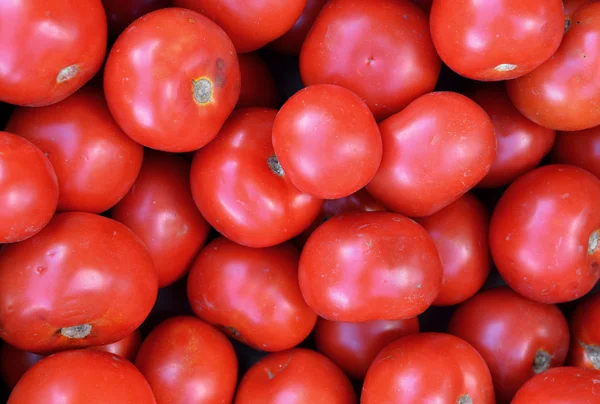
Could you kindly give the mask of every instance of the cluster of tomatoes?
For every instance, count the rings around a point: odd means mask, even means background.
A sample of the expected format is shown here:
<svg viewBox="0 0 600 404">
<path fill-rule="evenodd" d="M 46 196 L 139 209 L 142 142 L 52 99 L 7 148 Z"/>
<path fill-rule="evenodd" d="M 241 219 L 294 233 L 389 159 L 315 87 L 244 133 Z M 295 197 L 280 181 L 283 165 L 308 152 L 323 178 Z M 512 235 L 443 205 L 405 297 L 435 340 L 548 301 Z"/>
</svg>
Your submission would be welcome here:
<svg viewBox="0 0 600 404">
<path fill-rule="evenodd" d="M 276 403 L 280 404 L 425 403 L 470 404 L 600 403 L 600 295 L 593 292 L 600 274 L 600 3 L 594 0 L 235 0 L 1 0 L 0 5 L 0 105 L 6 116 L 0 138 L 0 374 L 14 404 Z"/>
</svg>

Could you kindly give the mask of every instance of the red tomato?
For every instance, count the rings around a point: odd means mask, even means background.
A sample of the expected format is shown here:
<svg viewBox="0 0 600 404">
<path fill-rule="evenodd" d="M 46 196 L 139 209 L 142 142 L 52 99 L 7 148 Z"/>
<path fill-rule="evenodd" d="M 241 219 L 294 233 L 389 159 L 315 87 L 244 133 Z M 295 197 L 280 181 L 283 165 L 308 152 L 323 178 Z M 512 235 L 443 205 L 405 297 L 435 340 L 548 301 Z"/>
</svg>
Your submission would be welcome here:
<svg viewBox="0 0 600 404">
<path fill-rule="evenodd" d="M 257 53 L 238 54 L 239 65 L 241 76 L 241 88 L 239 97 L 236 108 L 253 107 L 261 107 L 276 108 L 278 105 L 278 94 L 275 82 L 268 67 Z"/>
<path fill-rule="evenodd" d="M 573 22 L 572 19 L 574 14 L 582 8 L 599 0 L 563 0 L 563 4 L 565 16 L 565 32 L 570 28 Z"/>
<path fill-rule="evenodd" d="M 600 125 L 592 128 L 574 132 L 558 132 L 556 139 L 551 155 L 552 160 L 557 163 L 574 165 L 585 169 L 593 174 L 597 177 L 600 177 Z"/>
<path fill-rule="evenodd" d="M 323 84 L 335 84 L 348 88 L 364 99 L 378 121 L 398 112 L 416 98 L 434 89 L 440 72 L 441 63 L 431 40 L 427 16 L 417 7 L 407 1 L 387 0 L 331 0 L 326 3 L 307 36 L 300 54 L 300 71 L 304 85 Z"/>
<path fill-rule="evenodd" d="M 298 55 L 305 39 L 313 24 L 327 0 L 307 0 L 306 5 L 301 15 L 290 29 L 282 36 L 270 43 L 269 47 L 278 52 L 285 54 Z"/>
<path fill-rule="evenodd" d="M 561 367 L 551 369 L 530 379 L 518 392 L 510 404 L 579 404 L 586 403 L 595 404 L 600 402 L 599 396 L 600 390 L 598 386 L 600 382 L 600 371 L 588 369 L 583 369 L 572 367 Z"/>
<path fill-rule="evenodd" d="M 296 236 L 311 224 L 318 214 L 322 201 L 299 191 L 291 183 L 279 164 L 273 150 L 271 136 L 276 110 L 253 108 L 234 111 L 215 140 L 205 147 L 196 152 L 191 169 L 191 189 L 196 204 L 202 214 L 215 229 L 234 242 L 252 247 L 265 247 L 279 244 Z"/>
<path fill-rule="evenodd" d="M 43 358 L 43 355 L 39 355 L 21 350 L 6 343 L 2 342 L 0 346 L 0 374 L 4 383 L 9 390 L 12 390 L 17 383 L 21 378 L 29 369 Z"/>
<path fill-rule="evenodd" d="M 243 1 L 235 0 L 174 0 L 174 5 L 197 11 L 202 13 L 222 27 L 231 39 L 239 53 L 251 52 L 260 48 L 287 32 L 301 15 L 308 0 L 247 0 Z"/>
<path fill-rule="evenodd" d="M 108 22 L 108 28 L 109 36 L 115 38 L 125 30 L 133 21 L 142 16 L 153 11 L 171 6 L 172 0 L 102 0 L 103 5 L 105 10 Z"/>
<path fill-rule="evenodd" d="M 425 311 L 435 299 L 440 289 L 442 278 L 442 266 L 438 252 L 431 236 L 417 223 L 399 214 L 384 212 L 350 213 L 334 217 L 316 229 L 309 238 L 302 251 L 299 267 L 299 278 L 300 288 L 307 303 L 320 316 L 328 320 L 350 322 L 403 319 L 415 317 Z"/>
<path fill-rule="evenodd" d="M 344 374 L 336 365 L 323 355 L 311 350 L 300 348 L 271 354 L 263 358 L 248 370 L 239 384 L 235 404 L 271 403 L 300 404 L 351 404 L 356 402 L 356 395 L 350 382 Z"/>
<path fill-rule="evenodd" d="M 108 105 L 116 121 L 127 134 L 139 143 L 150 148 L 173 152 L 182 152 L 196 150 L 214 138 L 237 102 L 240 89 L 240 74 L 238 61 L 234 46 L 223 30 L 204 16 L 193 11 L 174 8 L 169 8 L 152 12 L 137 20 L 120 36 L 111 49 L 105 66 L 104 87 Z"/>
<path fill-rule="evenodd" d="M 507 83 L 508 94 L 516 107 L 528 118 L 542 126 L 558 130 L 569 131 L 581 130 L 600 125 L 600 3 L 595 3 L 579 10 L 573 17 L 574 23 L 566 33 L 560 46 L 551 59 L 529 74 Z M 535 1 L 536 7 L 539 7 L 539 2 Z"/>
<path fill-rule="evenodd" d="M 0 101 L 18 105 L 37 106 L 49 105 L 64 99 L 88 82 L 99 70 L 103 62 L 106 51 L 107 37 L 107 25 L 106 16 L 100 0 L 28 0 L 26 1 L 0 1 L 0 84 Z"/>
<path fill-rule="evenodd" d="M 110 344 L 91 347 L 89 349 L 95 350 L 102 351 L 115 354 L 120 356 L 132 362 L 136 359 L 137 354 L 140 348 L 142 341 L 141 332 L 137 329 L 122 339 L 116 342 Z"/>
<path fill-rule="evenodd" d="M 200 320 L 189 316 L 178 316 L 169 319 L 157 326 L 143 342 L 135 363 L 150 383 L 158 404 L 165 403 L 224 403 L 232 401 L 237 381 L 238 364 L 235 352 L 230 342 L 221 332 Z"/>
<path fill-rule="evenodd" d="M 571 344 L 568 361 L 569 365 L 600 370 L 600 294 L 596 294 L 587 298 L 578 304 L 570 320 L 571 332 Z"/>
<path fill-rule="evenodd" d="M 293 246 L 284 244 L 274 247 L 259 249 L 241 246 L 221 237 L 208 244 L 195 261 L 188 278 L 188 297 L 193 310 L 202 319 L 220 327 L 230 336 L 256 349 L 272 352 L 292 348 L 304 340 L 313 329 L 317 319 L 316 315 L 303 300 L 298 284 L 298 267 L 299 253 Z"/>
<path fill-rule="evenodd" d="M 473 296 L 485 283 L 491 267 L 488 239 L 489 216 L 484 205 L 477 198 L 470 194 L 466 194 L 455 202 L 433 215 L 423 218 L 418 221 L 429 233 L 435 242 L 441 259 L 443 270 L 443 279 L 440 291 L 432 305 L 447 306 L 455 305 L 462 302 Z"/>
<path fill-rule="evenodd" d="M 143 147 L 132 140 L 119 128 L 110 114 L 101 90 L 88 87 L 81 90 L 64 100 L 54 105 L 38 108 L 16 108 L 7 125 L 7 130 L 17 134 L 31 141 L 45 153 L 56 171 L 60 190 L 58 207 L 59 211 L 85 211 L 99 214 L 109 209 L 125 196 L 136 179 L 142 163 L 143 155 Z"/>
<path fill-rule="evenodd" d="M 159 287 L 168 286 L 184 276 L 198 253 L 206 241 L 209 233 L 210 227 L 196 207 L 191 194 L 189 177 L 190 163 L 180 156 L 151 151 L 146 153 L 140 173 L 133 187 L 124 199 L 111 210 L 111 217 L 129 227 L 146 245 L 151 255 L 158 274 Z"/>
<path fill-rule="evenodd" d="M 402 111 L 379 124 L 383 142 L 383 159 L 376 175 L 366 188 L 370 193 L 390 209 L 409 216 L 420 217 L 432 215 L 459 198 L 486 176 L 494 160 L 496 153 L 496 139 L 492 123 L 486 112 L 473 101 L 459 94 L 450 92 L 435 92 L 423 96 L 413 102 Z"/>
<path fill-rule="evenodd" d="M 495 402 L 492 381 L 488 368 L 480 354 L 466 342 L 452 335 L 433 333 L 422 333 L 403 337 L 385 347 L 378 355 L 368 371 L 364 382 L 361 399 L 361 404 L 380 403 L 409 403 L 426 402 L 467 404 L 465 403 L 491 404 Z"/>
<path fill-rule="evenodd" d="M 51 164 L 42 151 L 29 141 L 11 133 L 0 131 L 0 239 L 2 243 L 10 243 L 24 240 L 40 232 L 52 218 L 58 204 L 59 192 L 57 177 Z"/>
<path fill-rule="evenodd" d="M 597 202 L 600 198 L 600 180 L 588 172 L 573 166 L 559 165 L 550 165 L 532 171 L 524 175 L 511 184 L 498 203 L 492 216 L 490 227 L 490 246 L 494 262 L 505 281 L 517 292 L 531 300 L 547 303 L 556 303 L 574 300 L 588 293 L 600 278 L 598 263 L 600 256 L 599 245 L 600 209 Z"/>
<path fill-rule="evenodd" d="M 363 380 L 369 367 L 377 355 L 386 345 L 403 336 L 419 332 L 419 320 L 415 318 L 400 320 L 379 320 L 356 323 L 335 322 L 319 318 L 315 329 L 315 339 L 317 348 L 328 357 L 353 379 Z"/>
<path fill-rule="evenodd" d="M 53 220 L 37 235 L 23 242 L 5 246 L 0 255 L 0 336 L 7 342 L 23 350 L 39 353 L 81 347 L 107 344 L 120 340 L 135 330 L 147 316 L 156 300 L 158 285 L 156 274 L 150 255 L 141 241 L 125 226 L 113 220 L 88 213 L 62 213 L 54 216 Z"/>
<path fill-rule="evenodd" d="M 373 178 L 381 162 L 382 150 L 382 142 L 380 133 L 373 115 L 367 106 L 359 97 L 343 87 L 330 85 L 314 85 L 300 90 L 283 105 L 276 117 L 273 128 L 272 139 L 274 150 L 283 170 L 292 182 L 299 190 L 319 198 L 334 199 L 345 197 L 361 189 Z"/>
<path fill-rule="evenodd" d="M 55 354 L 43 359 L 30 369 L 21 379 L 14 389 L 7 404 L 49 404 L 78 403 L 95 404 L 108 403 L 131 404 L 155 404 L 156 400 L 148 383 L 140 372 L 128 361 L 116 355 L 92 350 L 74 350 Z"/>
</svg>

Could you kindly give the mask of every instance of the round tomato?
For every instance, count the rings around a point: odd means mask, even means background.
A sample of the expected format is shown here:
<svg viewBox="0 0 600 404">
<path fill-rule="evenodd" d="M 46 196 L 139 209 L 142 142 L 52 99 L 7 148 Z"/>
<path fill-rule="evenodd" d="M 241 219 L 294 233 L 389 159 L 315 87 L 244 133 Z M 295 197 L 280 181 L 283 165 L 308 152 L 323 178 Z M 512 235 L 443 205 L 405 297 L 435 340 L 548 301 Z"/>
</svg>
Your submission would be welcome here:
<svg viewBox="0 0 600 404">
<path fill-rule="evenodd" d="M 600 177 L 600 125 L 592 128 L 574 132 L 558 132 L 556 139 L 551 155 L 551 159 L 557 163 L 574 165 L 585 169 L 593 174 L 597 177 Z"/>
<path fill-rule="evenodd" d="M 132 362 L 134 361 L 140 348 L 142 341 L 141 332 L 137 329 L 122 339 L 116 342 L 110 344 L 90 347 L 89 349 L 102 351 L 118 355 Z"/>
<path fill-rule="evenodd" d="M 172 0 L 101 0 L 106 13 L 108 25 L 108 32 L 110 37 L 115 38 L 127 28 L 133 21 L 142 16 L 152 11 L 171 6 Z"/>
<path fill-rule="evenodd" d="M 257 53 L 247 53 L 245 54 L 239 54 L 238 58 L 241 76 L 241 88 L 239 97 L 236 108 L 255 107 L 277 108 L 278 104 L 278 94 L 275 82 L 267 65 Z"/>
<path fill-rule="evenodd" d="M 600 294 L 596 294 L 587 298 L 578 304 L 570 320 L 571 332 L 571 344 L 568 361 L 569 365 L 600 370 Z"/>
<path fill-rule="evenodd" d="M 600 392 L 598 385 L 600 382 L 600 371 L 589 369 L 583 369 L 572 367 L 557 367 L 549 370 L 530 379 L 518 392 L 515 396 L 511 404 L 546 404 L 550 403 L 571 404 L 581 404 L 586 403 L 595 404 L 600 402 L 599 396 Z"/>
<path fill-rule="evenodd" d="M 387 0 L 329 0 L 315 21 L 304 42 L 300 55 L 300 71 L 304 85 L 325 84 L 335 84 L 348 88 L 365 100 L 377 120 L 381 120 L 399 111 L 416 98 L 434 89 L 440 72 L 441 63 L 431 40 L 427 16 L 416 6 L 407 1 Z"/>
<path fill-rule="evenodd" d="M 4 342 L 2 342 L 0 346 L 0 375 L 4 383 L 9 390 L 12 390 L 17 383 L 26 372 L 34 365 L 41 360 L 45 356 L 24 351 Z"/>
<path fill-rule="evenodd" d="M 582 8 L 599 0 L 563 0 L 564 11 L 565 15 L 565 32 L 570 28 L 573 23 L 573 15 Z"/>
<path fill-rule="evenodd" d="M 152 12 L 135 21 L 117 40 L 110 51 L 105 67 L 104 88 L 109 108 L 119 126 L 138 143 L 151 148 L 171 152 L 184 152 L 198 149 L 214 138 L 238 101 L 240 89 L 240 70 L 235 48 L 223 30 L 207 18 L 193 11 L 175 8 L 168 8 Z"/>
<path fill-rule="evenodd" d="M 290 98 L 282 107 L 278 113 L 273 126 L 272 141 L 275 153 L 284 172 L 299 190 L 319 198 L 332 199 L 345 197 L 361 189 L 373 178 L 381 162 L 382 150 L 382 142 L 378 127 L 373 115 L 365 103 L 359 97 L 343 87 L 331 85 L 314 85 L 303 89 Z"/>
<path fill-rule="evenodd" d="M 305 39 L 313 24 L 327 0 L 307 0 L 306 5 L 301 15 L 290 29 L 282 36 L 270 43 L 269 47 L 278 52 L 285 54 L 298 55 L 300 51 Z"/>
</svg>

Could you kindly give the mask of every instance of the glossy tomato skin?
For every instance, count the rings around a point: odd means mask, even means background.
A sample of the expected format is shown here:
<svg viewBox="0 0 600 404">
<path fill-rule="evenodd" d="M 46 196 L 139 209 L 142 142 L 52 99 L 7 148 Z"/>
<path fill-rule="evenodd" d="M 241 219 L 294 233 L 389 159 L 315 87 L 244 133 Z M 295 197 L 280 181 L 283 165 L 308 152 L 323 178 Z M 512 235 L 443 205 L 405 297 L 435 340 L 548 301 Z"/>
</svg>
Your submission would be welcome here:
<svg viewBox="0 0 600 404">
<path fill-rule="evenodd" d="M 542 126 L 563 131 L 573 131 L 585 129 L 600 125 L 600 52 L 598 46 L 600 39 L 600 3 L 594 3 L 578 10 L 572 18 L 574 22 L 566 33 L 560 46 L 552 58 L 530 73 L 515 80 L 507 82 L 508 94 L 514 104 L 526 117 Z"/>
<path fill-rule="evenodd" d="M 107 352 L 123 357 L 131 362 L 135 361 L 138 352 L 142 342 L 142 337 L 140 331 L 137 329 L 122 339 L 113 343 L 109 344 L 90 347 L 89 349 Z"/>
<path fill-rule="evenodd" d="M 330 219 L 314 231 L 302 250 L 299 267 L 299 280 L 302 294 L 308 304 L 320 316 L 331 321 L 358 322 L 376 320 L 395 320 L 415 317 L 425 311 L 435 299 L 440 289 L 442 278 L 442 267 L 439 255 L 433 240 L 426 230 L 415 222 L 399 214 L 384 212 L 361 212 L 341 215 Z"/>
<path fill-rule="evenodd" d="M 5 341 L 23 350 L 40 353 L 112 343 L 122 339 L 137 328 L 147 316 L 156 300 L 158 285 L 156 274 L 150 255 L 140 239 L 130 230 L 116 221 L 89 213 L 74 212 L 57 214 L 41 233 L 25 241 L 5 247 L 0 254 L 0 334 Z M 76 326 L 81 326 L 77 333 Z"/>
<path fill-rule="evenodd" d="M 299 91 L 286 102 L 279 111 L 274 123 L 272 138 L 274 151 L 284 171 L 291 181 L 299 190 L 322 199 L 335 199 L 347 196 L 361 189 L 373 178 L 381 162 L 382 150 L 382 142 L 378 127 L 373 115 L 365 103 L 355 94 L 340 86 L 322 84 L 307 87 Z"/>
<path fill-rule="evenodd" d="M 240 70 L 235 48 L 223 30 L 204 16 L 193 11 L 176 8 L 167 8 L 152 12 L 138 19 L 117 39 L 110 52 L 105 66 L 104 87 L 109 109 L 119 125 L 135 141 L 149 148 L 172 152 L 185 152 L 198 149 L 214 138 L 237 102 L 240 90 Z"/>
<path fill-rule="evenodd" d="M 290 29 L 286 33 L 269 44 L 270 48 L 280 53 L 294 55 L 298 55 L 300 51 L 305 39 L 313 24 L 327 0 L 307 0 L 306 5 L 301 15 Z"/>
<path fill-rule="evenodd" d="M 180 156 L 147 150 L 138 178 L 132 188 L 122 201 L 111 210 L 111 217 L 127 226 L 142 240 L 150 252 L 158 274 L 159 287 L 164 287 L 173 283 L 185 275 L 194 259 L 206 241 L 211 228 L 198 210 L 192 198 L 189 179 L 190 163 Z"/>
<path fill-rule="evenodd" d="M 245 54 L 239 54 L 238 58 L 241 76 L 241 88 L 239 98 L 235 108 L 257 107 L 274 108 L 278 108 L 278 94 L 275 82 L 267 65 L 257 53 L 247 53 Z"/>
<path fill-rule="evenodd" d="M 277 111 L 263 108 L 251 108 L 234 111 L 215 140 L 205 147 L 197 151 L 193 160 L 190 177 L 193 198 L 200 212 L 217 231 L 236 243 L 252 247 L 266 247 L 279 244 L 296 236 L 311 224 L 318 214 L 323 202 L 296 189 L 276 161 L 271 139 L 273 124 Z"/>
<path fill-rule="evenodd" d="M 135 363 L 149 382 L 158 403 L 224 403 L 232 401 L 237 381 L 238 364 L 235 352 L 231 344 L 223 334 L 205 322 L 190 316 L 177 316 L 164 321 L 153 330 L 144 341 Z"/>
<path fill-rule="evenodd" d="M 597 205 L 600 195 L 600 180 L 588 172 L 577 167 L 564 165 L 549 165 L 534 170 L 522 176 L 510 185 L 498 203 L 492 216 L 490 226 L 490 247 L 493 259 L 499 272 L 511 288 L 528 299 L 545 303 L 556 303 L 574 300 L 584 295 L 591 290 L 600 277 L 597 261 L 600 256 L 597 245 L 595 234 L 600 225 L 600 210 Z"/>
<path fill-rule="evenodd" d="M 59 188 L 56 174 L 49 160 L 45 157 L 43 152 L 27 140 L 8 132 L 0 131 L 0 243 L 10 243 L 24 240 L 40 232 L 51 219 L 57 207 L 59 196 Z"/>
<path fill-rule="evenodd" d="M 563 4 L 565 16 L 565 32 L 570 28 L 573 23 L 573 18 L 574 14 L 584 7 L 590 4 L 599 1 L 597 0 L 563 0 Z"/>
<path fill-rule="evenodd" d="M 121 33 L 136 19 L 146 14 L 159 9 L 168 7 L 172 4 L 172 0 L 101 0 L 105 10 L 108 24 L 108 33 L 111 38 L 115 38 Z"/>
<path fill-rule="evenodd" d="M 489 370 L 480 354 L 468 343 L 452 335 L 433 333 L 422 333 L 405 336 L 386 346 L 377 356 L 367 373 L 362 390 L 361 403 L 365 404 L 389 402 L 402 403 L 431 402 L 456 403 L 469 402 L 481 404 L 491 404 L 495 402 L 492 381 Z M 467 399 L 466 395 L 472 401 L 459 401 Z"/>
<path fill-rule="evenodd" d="M 306 38 L 300 54 L 300 71 L 304 85 L 325 84 L 336 84 L 347 88 L 363 98 L 379 122 L 402 109 L 416 98 L 434 89 L 440 72 L 441 63 L 431 40 L 427 16 L 418 7 L 407 1 L 385 0 L 329 0 L 322 9 Z"/>
<path fill-rule="evenodd" d="M 598 403 L 598 384 L 600 381 L 600 371 L 588 369 L 583 369 L 572 367 L 557 367 L 538 375 L 528 381 L 516 394 L 511 404 L 565 404 Z"/>
<path fill-rule="evenodd" d="M 61 102 L 48 106 L 35 108 L 21 107 L 15 109 L 7 125 L 7 130 L 16 133 L 32 142 L 44 152 L 52 164 L 57 174 L 59 186 L 58 211 L 82 211 L 94 213 L 100 213 L 109 209 L 125 196 L 137 177 L 143 158 L 143 147 L 132 140 L 121 130 L 110 114 L 101 90 L 85 87 Z"/>
<path fill-rule="evenodd" d="M 295 247 L 285 244 L 274 247 L 259 249 L 241 246 L 225 238 L 221 237 L 208 244 L 199 255 L 193 265 L 188 278 L 188 296 L 192 309 L 202 319 L 221 328 L 230 336 L 256 349 L 272 352 L 292 348 L 304 340 L 310 333 L 314 327 L 317 317 L 304 301 L 300 292 L 297 273 L 299 254 Z"/>
<path fill-rule="evenodd" d="M 554 146 L 551 153 L 551 160 L 556 163 L 574 165 L 582 168 L 592 173 L 597 177 L 600 177 L 600 125 L 592 128 L 573 132 L 558 132 Z"/>
<path fill-rule="evenodd" d="M 600 327 L 597 325 L 600 324 L 600 294 L 596 294 L 586 298 L 578 304 L 570 319 L 571 339 L 571 344 L 569 353 L 568 364 L 571 366 L 600 370 Z"/>
<path fill-rule="evenodd" d="M 267 402 L 278 404 L 301 404 L 305 403 L 324 404 L 351 404 L 356 402 L 356 395 L 350 381 L 338 367 L 326 357 L 318 352 L 302 348 L 297 348 L 290 350 L 271 354 L 263 358 L 249 369 L 240 382 L 234 404 L 247 404 Z"/>
<path fill-rule="evenodd" d="M 6 387 L 11 391 L 20 379 L 29 369 L 43 358 L 43 355 L 35 354 L 21 350 L 3 341 L 0 347 L 0 375 Z"/>
<path fill-rule="evenodd" d="M 474 102 L 466 97 L 452 92 L 434 92 L 423 96 L 414 101 L 402 111 L 387 119 L 379 125 L 383 141 L 383 157 L 378 172 L 366 188 L 369 192 L 391 210 L 413 217 L 422 217 L 434 214 L 459 198 L 487 175 L 495 158 L 496 152 L 496 138 L 491 120 L 485 111 Z"/>
</svg>

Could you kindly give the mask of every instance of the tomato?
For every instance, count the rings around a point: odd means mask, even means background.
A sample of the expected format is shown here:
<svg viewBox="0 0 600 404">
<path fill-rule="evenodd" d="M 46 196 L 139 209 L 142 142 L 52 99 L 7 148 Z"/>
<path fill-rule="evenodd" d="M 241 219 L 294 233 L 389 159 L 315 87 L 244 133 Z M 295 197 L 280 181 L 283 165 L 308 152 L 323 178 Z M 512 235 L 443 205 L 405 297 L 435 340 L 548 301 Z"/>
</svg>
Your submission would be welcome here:
<svg viewBox="0 0 600 404">
<path fill-rule="evenodd" d="M 21 350 L 6 343 L 2 342 L 0 346 L 0 376 L 8 389 L 12 390 L 19 380 L 29 369 L 43 358 L 43 356 Z"/>
<path fill-rule="evenodd" d="M 420 402 L 465 404 L 466 403 L 491 404 L 495 402 L 492 381 L 488 368 L 480 354 L 466 342 L 452 335 L 433 333 L 421 333 L 403 337 L 386 346 L 377 356 L 367 373 L 363 386 L 361 404 L 380 403 L 415 403 Z"/>
<path fill-rule="evenodd" d="M 271 138 L 272 128 L 277 112 L 270 109 L 253 108 L 234 111 L 215 140 L 195 153 L 190 176 L 192 193 L 196 204 L 201 213 L 216 230 L 236 243 L 253 247 L 266 247 L 279 244 L 296 236 L 311 224 L 318 214 L 323 201 L 303 193 L 293 186 L 281 167 L 274 153 Z"/>
<path fill-rule="evenodd" d="M 105 66 L 104 87 L 109 108 L 119 126 L 137 142 L 150 148 L 172 152 L 184 152 L 198 149 L 214 138 L 237 102 L 240 90 L 240 74 L 238 61 L 234 46 L 223 30 L 204 16 L 193 11 L 174 8 L 168 8 L 152 12 L 137 20 L 117 39 L 110 52 Z"/>
<path fill-rule="evenodd" d="M 369 367 L 377 355 L 386 345 L 403 336 L 419 332 L 419 320 L 415 318 L 400 320 L 379 320 L 356 323 L 336 322 L 319 318 L 315 330 L 315 339 L 318 350 L 327 356 L 352 378 L 358 380 L 363 380 Z"/>
<path fill-rule="evenodd" d="M 127 28 L 133 21 L 142 16 L 153 11 L 170 6 L 172 0 L 101 0 L 105 10 L 108 22 L 108 31 L 110 37 L 115 38 Z"/>
<path fill-rule="evenodd" d="M 600 3 L 594 3 L 579 10 L 573 17 L 574 23 L 566 33 L 560 46 L 552 58 L 527 75 L 507 83 L 508 94 L 514 104 L 526 117 L 542 126 L 558 130 L 567 131 L 581 130 L 600 125 L 600 53 L 598 44 L 600 43 Z"/>
<path fill-rule="evenodd" d="M 278 105 L 278 94 L 275 82 L 267 65 L 257 53 L 238 54 L 239 65 L 241 76 L 241 88 L 239 97 L 236 108 L 253 107 L 261 107 L 276 108 Z"/>
<path fill-rule="evenodd" d="M 57 174 L 60 192 L 58 206 L 58 211 L 83 211 L 98 213 L 108 210 L 124 197 L 136 179 L 142 163 L 143 155 L 143 147 L 132 140 L 119 128 L 110 113 L 100 90 L 88 87 L 80 90 L 66 99 L 50 106 L 34 108 L 21 107 L 14 110 L 6 129 L 31 141 L 44 152 L 52 164 Z"/>
<path fill-rule="evenodd" d="M 80 88 L 96 74 L 102 65 L 106 51 L 107 41 L 107 25 L 106 16 L 100 0 L 28 0 L 26 1 L 2 1 L 0 5 L 0 74 L 0 101 L 18 105 L 35 106 L 49 105 L 61 101 Z"/>
<path fill-rule="evenodd" d="M 378 121 L 386 118 L 402 109 L 416 98 L 434 89 L 440 72 L 441 63 L 431 40 L 427 16 L 417 7 L 407 1 L 387 0 L 329 0 L 315 21 L 304 42 L 300 55 L 300 71 L 304 85 L 325 84 L 336 84 L 347 88 L 363 98 Z"/>
<path fill-rule="evenodd" d="M 142 242 L 125 226 L 113 220 L 88 213 L 73 212 L 55 215 L 53 219 L 40 233 L 23 242 L 6 246 L 0 254 L 0 336 L 7 342 L 23 350 L 38 353 L 81 347 L 107 344 L 120 340 L 139 327 L 150 311 L 157 295 L 158 283 L 151 257 Z"/>
<path fill-rule="evenodd" d="M 173 283 L 185 275 L 189 267 L 207 239 L 210 227 L 198 211 L 191 195 L 189 176 L 190 164 L 180 156 L 152 151 L 147 152 L 139 175 L 133 187 L 121 202 L 111 210 L 111 217 L 127 226 L 144 242 L 150 252 L 158 274 L 159 288 Z"/>
<path fill-rule="evenodd" d="M 569 365 L 600 370 L 600 326 L 600 294 L 596 294 L 586 298 L 578 304 L 570 319 L 571 333 L 571 343 L 568 361 Z"/>
<path fill-rule="evenodd" d="M 54 170 L 50 162 L 38 148 L 30 142 L 11 133 L 0 131 L 0 240 L 4 243 L 10 243 L 24 240 L 40 232 L 51 219 L 57 207 L 59 196 L 58 181 Z"/>
<path fill-rule="evenodd" d="M 239 384 L 235 404 L 269 403 L 302 404 L 306 403 L 317 404 L 351 404 L 356 402 L 356 395 L 349 380 L 337 366 L 322 354 L 308 349 L 297 348 L 290 350 L 271 354 L 263 358 L 248 370 Z"/>
<path fill-rule="evenodd" d="M 239 53 L 247 53 L 258 49 L 287 32 L 301 15 L 308 0 L 248 0 L 244 1 L 232 0 L 174 0 L 175 6 L 191 9 L 202 13 L 222 27 L 231 39 Z"/>
<path fill-rule="evenodd" d="M 360 322 L 374 320 L 390 320 L 412 318 L 424 312 L 435 299 L 440 289 L 442 278 L 442 266 L 438 252 L 431 236 L 417 223 L 401 215 L 387 212 L 345 213 L 332 218 L 316 229 L 307 241 L 301 255 L 298 272 L 300 288 L 307 303 L 320 316 L 328 320 L 348 322 Z"/>
<path fill-rule="evenodd" d="M 382 150 L 382 141 L 375 119 L 367 106 L 359 97 L 343 87 L 330 85 L 314 85 L 301 90 L 289 99 L 281 108 L 275 119 L 272 136 L 273 148 L 283 170 L 291 181 L 299 190 L 319 198 L 334 199 L 345 197 L 361 189 L 373 178 L 381 162 Z"/>
<path fill-rule="evenodd" d="M 432 305 L 447 306 L 454 305 L 462 302 L 473 296 L 484 284 L 490 271 L 491 266 L 488 239 L 489 216 L 484 205 L 475 197 L 468 193 L 442 210 L 430 216 L 417 220 L 432 237 L 436 245 L 441 259 L 443 270 L 443 279 L 440 291 Z"/>
<path fill-rule="evenodd" d="M 221 237 L 208 244 L 199 255 L 193 265 L 188 278 L 188 297 L 193 310 L 202 319 L 220 327 L 230 336 L 256 349 L 272 352 L 291 348 L 299 344 L 310 334 L 318 318 L 303 300 L 298 284 L 298 267 L 299 253 L 293 246 L 284 244 L 274 247 L 259 249 L 241 246 Z"/>
<path fill-rule="evenodd" d="M 582 8 L 599 0 L 563 0 L 564 11 L 565 15 L 565 32 L 570 28 L 573 23 L 572 19 L 574 14 Z"/>
<path fill-rule="evenodd" d="M 189 316 L 177 316 L 169 319 L 157 326 L 144 341 L 138 354 L 135 364 L 148 380 L 158 403 L 223 403 L 232 401 L 237 381 L 238 362 L 232 345 L 222 333 L 200 320 Z"/>
<path fill-rule="evenodd" d="M 131 333 L 122 339 L 116 342 L 110 344 L 90 347 L 89 349 L 107 352 L 113 354 L 118 355 L 132 362 L 134 361 L 142 343 L 142 339 L 140 331 L 136 329 Z"/>
<path fill-rule="evenodd" d="M 592 128 L 574 132 L 558 132 L 551 156 L 552 161 L 557 163 L 574 165 L 585 169 L 593 174 L 597 177 L 600 177 L 600 125 Z"/>
<path fill-rule="evenodd" d="M 140 372 L 128 361 L 116 355 L 92 350 L 74 350 L 55 354 L 43 359 L 35 365 L 24 375 L 16 386 L 8 400 L 8 404 L 34 404 L 43 403 L 47 404 L 80 403 L 94 404 L 109 403 L 132 404 L 155 404 L 156 400 L 148 383 Z"/>
<path fill-rule="evenodd" d="M 599 396 L 600 371 L 588 369 L 583 369 L 572 367 L 561 367 L 551 369 L 530 379 L 518 392 L 514 398 L 511 404 L 568 404 L 595 403 L 599 402 L 598 394 Z"/>
<path fill-rule="evenodd" d="M 487 175 L 496 155 L 496 138 L 491 120 L 485 111 L 470 99 L 459 94 L 451 92 L 435 92 L 420 97 L 403 110 L 379 124 L 383 142 L 383 157 L 378 172 L 366 188 L 369 192 L 391 210 L 413 217 L 422 217 L 434 214 L 462 196 Z"/>
<path fill-rule="evenodd" d="M 301 15 L 296 21 L 295 23 L 285 34 L 269 44 L 270 48 L 280 53 L 294 55 L 298 55 L 300 51 L 305 39 L 313 24 L 327 0 L 307 0 L 306 5 Z"/>
</svg>

